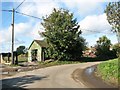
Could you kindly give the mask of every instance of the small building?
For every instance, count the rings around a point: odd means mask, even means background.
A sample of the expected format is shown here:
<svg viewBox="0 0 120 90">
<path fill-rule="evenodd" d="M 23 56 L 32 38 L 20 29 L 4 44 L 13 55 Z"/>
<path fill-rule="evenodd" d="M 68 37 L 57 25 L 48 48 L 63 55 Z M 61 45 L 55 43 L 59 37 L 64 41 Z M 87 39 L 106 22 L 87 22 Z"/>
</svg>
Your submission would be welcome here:
<svg viewBox="0 0 120 90">
<path fill-rule="evenodd" d="M 3 64 L 11 64 L 11 60 L 10 59 L 11 53 L 9 52 L 7 53 L 0 53 L 0 63 Z"/>
<path fill-rule="evenodd" d="M 45 41 L 41 40 L 34 40 L 31 44 L 28 49 L 28 62 L 35 61 L 44 61 L 45 59 L 45 52 L 44 51 L 47 46 L 48 48 L 48 45 Z"/>
</svg>

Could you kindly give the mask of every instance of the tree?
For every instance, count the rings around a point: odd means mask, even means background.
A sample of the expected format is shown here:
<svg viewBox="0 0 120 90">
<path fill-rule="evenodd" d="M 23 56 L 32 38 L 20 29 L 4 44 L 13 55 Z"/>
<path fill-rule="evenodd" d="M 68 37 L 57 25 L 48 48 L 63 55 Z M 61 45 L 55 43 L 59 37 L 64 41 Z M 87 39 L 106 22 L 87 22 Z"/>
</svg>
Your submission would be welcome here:
<svg viewBox="0 0 120 90">
<path fill-rule="evenodd" d="M 116 53 L 116 54 L 120 59 L 120 43 L 115 43 L 117 44 L 114 44 L 112 48 Z"/>
<path fill-rule="evenodd" d="M 97 42 L 96 47 L 95 45 L 96 49 L 96 52 L 97 50 L 96 55 L 99 56 L 97 57 L 108 58 L 116 57 L 116 53 L 112 50 L 110 50 L 111 45 L 112 45 L 110 40 L 105 36 L 102 36 L 102 38 L 101 36 Z"/>
<path fill-rule="evenodd" d="M 79 26 L 77 22 L 77 21 L 78 20 L 73 18 L 73 14 L 68 11 L 69 10 L 60 9 L 58 10 L 54 9 L 52 13 L 48 16 L 44 17 L 43 20 L 42 24 L 45 29 L 45 32 L 43 33 L 46 38 L 47 41 L 49 45 L 48 51 L 51 58 L 57 59 L 60 60 L 73 60 L 78 59 L 80 58 L 82 54 L 82 50 L 84 49 L 85 43 L 85 39 L 80 36 L 81 32 L 79 29 L 78 31 L 79 27 Z"/>
<path fill-rule="evenodd" d="M 25 46 L 20 46 L 15 50 L 17 51 L 17 55 L 25 54 L 24 51 L 26 49 Z"/>
<path fill-rule="evenodd" d="M 110 2 L 107 6 L 105 12 L 107 16 L 107 19 L 110 25 L 112 25 L 113 31 L 117 33 L 116 34 L 118 39 L 118 43 L 120 43 L 120 1 L 118 2 Z"/>
</svg>

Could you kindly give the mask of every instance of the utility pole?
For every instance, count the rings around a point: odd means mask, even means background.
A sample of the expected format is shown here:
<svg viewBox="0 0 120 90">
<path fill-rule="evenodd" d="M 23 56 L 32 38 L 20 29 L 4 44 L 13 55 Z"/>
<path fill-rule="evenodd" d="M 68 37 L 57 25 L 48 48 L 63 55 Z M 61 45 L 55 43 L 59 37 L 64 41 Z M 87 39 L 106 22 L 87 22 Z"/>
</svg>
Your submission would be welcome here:
<svg viewBox="0 0 120 90">
<path fill-rule="evenodd" d="M 12 25 L 11 23 L 12 27 L 12 49 L 11 54 L 12 60 L 12 64 L 15 64 L 14 57 L 14 15 L 15 11 L 13 7 L 12 14 Z"/>
</svg>

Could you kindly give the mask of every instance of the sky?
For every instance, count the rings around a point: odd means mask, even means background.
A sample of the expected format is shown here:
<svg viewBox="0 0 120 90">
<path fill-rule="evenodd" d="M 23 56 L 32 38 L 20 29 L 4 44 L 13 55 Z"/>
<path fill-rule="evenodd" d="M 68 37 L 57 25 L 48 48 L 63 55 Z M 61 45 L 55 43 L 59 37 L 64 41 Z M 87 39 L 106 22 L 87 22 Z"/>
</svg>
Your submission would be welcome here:
<svg viewBox="0 0 120 90">
<path fill-rule="evenodd" d="M 15 51 L 18 46 L 23 45 L 29 47 L 32 41 L 36 39 L 39 40 L 43 40 L 43 37 L 39 35 L 38 31 L 39 32 L 43 32 L 44 30 L 44 29 L 41 24 L 43 15 L 44 16 L 48 15 L 47 16 L 51 14 L 53 10 L 53 8 L 58 8 L 56 9 L 63 8 L 69 10 L 70 12 L 74 14 L 74 18 L 77 18 L 77 21 L 80 26 L 80 30 L 81 29 L 83 33 L 82 34 L 83 38 L 85 38 L 88 43 L 88 46 L 94 46 L 99 38 L 100 37 L 104 35 L 105 35 L 110 39 L 112 44 L 118 43 L 117 42 L 116 34 L 111 32 L 111 25 L 108 23 L 106 14 L 104 12 L 105 9 L 107 4 L 112 1 L 119 1 L 117 0 L 73 0 L 29 0 L 19 0 L 19 3 L 18 0 L 2 0 L 0 3 L 0 18 L 2 22 L 0 22 L 0 53 L 3 52 L 11 52 L 11 45 L 12 29 L 11 25 L 12 21 L 12 13 L 3 11 L 1 10 L 11 10 L 14 8 L 19 12 L 37 17 L 41 18 L 41 19 L 38 19 L 15 13 L 15 45 L 14 49 Z M 19 4 L 22 2 L 23 2 L 21 5 Z"/>
</svg>

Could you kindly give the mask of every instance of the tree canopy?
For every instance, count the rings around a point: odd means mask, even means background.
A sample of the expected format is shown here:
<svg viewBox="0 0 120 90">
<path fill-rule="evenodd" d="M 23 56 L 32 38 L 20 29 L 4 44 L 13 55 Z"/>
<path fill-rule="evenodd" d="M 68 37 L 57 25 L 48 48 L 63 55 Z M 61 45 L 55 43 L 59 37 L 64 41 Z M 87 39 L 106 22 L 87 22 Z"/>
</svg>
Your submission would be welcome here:
<svg viewBox="0 0 120 90">
<path fill-rule="evenodd" d="M 24 51 L 26 49 L 25 46 L 19 46 L 16 50 L 18 55 L 25 54 Z"/>
<path fill-rule="evenodd" d="M 52 13 L 48 16 L 44 17 L 43 20 L 42 24 L 45 29 L 45 31 L 44 36 L 45 36 L 47 41 L 49 45 L 48 51 L 51 58 L 57 59 L 60 60 L 73 60 L 78 59 L 80 58 L 82 54 L 82 50 L 84 49 L 86 42 L 85 44 L 85 40 L 84 38 L 80 36 L 81 32 L 79 29 L 79 26 L 77 22 L 77 19 L 74 19 L 73 13 L 71 13 L 67 10 L 61 9 L 57 9 L 59 10 L 54 9 Z"/>
<path fill-rule="evenodd" d="M 107 14 L 107 19 L 110 25 L 112 25 L 113 31 L 117 33 L 118 41 L 120 44 L 120 1 L 118 2 L 110 2 L 107 6 L 105 10 L 106 16 Z"/>
<path fill-rule="evenodd" d="M 107 58 L 116 57 L 116 52 L 114 50 L 110 50 L 112 43 L 111 45 L 111 41 L 105 36 L 103 36 L 98 39 L 100 40 L 97 40 L 97 43 L 95 47 L 96 47 L 96 52 L 97 50 L 96 55 L 99 57 L 101 57 L 104 58 L 102 57 Z"/>
</svg>

